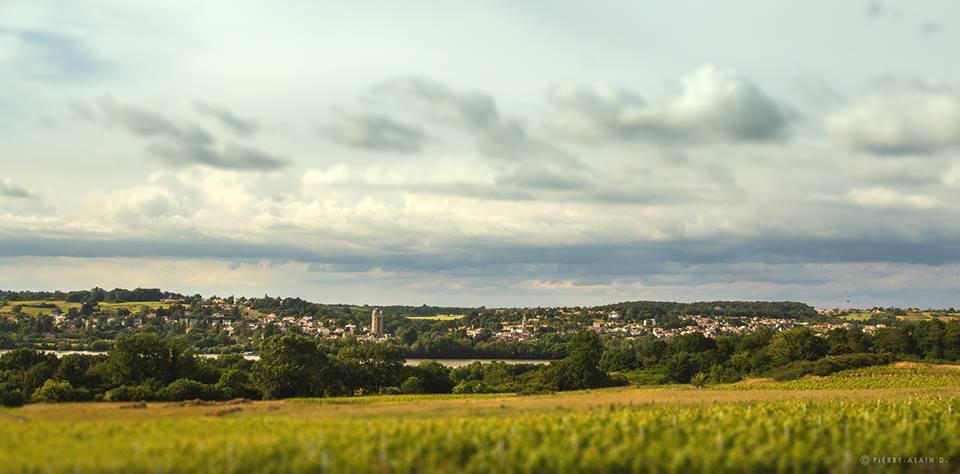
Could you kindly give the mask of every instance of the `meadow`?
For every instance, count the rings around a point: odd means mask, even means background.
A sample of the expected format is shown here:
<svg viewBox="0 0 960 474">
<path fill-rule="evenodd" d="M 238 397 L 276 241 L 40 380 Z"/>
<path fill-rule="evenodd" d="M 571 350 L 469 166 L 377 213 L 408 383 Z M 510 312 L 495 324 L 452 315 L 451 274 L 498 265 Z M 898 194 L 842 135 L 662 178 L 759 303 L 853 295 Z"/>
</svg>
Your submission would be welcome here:
<svg viewBox="0 0 960 474">
<path fill-rule="evenodd" d="M 913 470 L 955 472 L 960 464 L 960 384 L 936 386 L 918 385 L 893 388 L 764 387 L 741 390 L 722 385 L 701 389 L 685 386 L 619 388 L 532 396 L 499 395 L 385 396 L 250 402 L 125 403 L 35 404 L 0 412 L 0 472 L 676 472 L 897 472 Z M 860 379 L 903 379 L 902 385 L 910 385 L 909 367 L 890 367 L 895 373 L 867 373 Z M 849 373 L 820 379 L 850 379 Z M 957 369 L 923 367 L 932 371 Z"/>
</svg>

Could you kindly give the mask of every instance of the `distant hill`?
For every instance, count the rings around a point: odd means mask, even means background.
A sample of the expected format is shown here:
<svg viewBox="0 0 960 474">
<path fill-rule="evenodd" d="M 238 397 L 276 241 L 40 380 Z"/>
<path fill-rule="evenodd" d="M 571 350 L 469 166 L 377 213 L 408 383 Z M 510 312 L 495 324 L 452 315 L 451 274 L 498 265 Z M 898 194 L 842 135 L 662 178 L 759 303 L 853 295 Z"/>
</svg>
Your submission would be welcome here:
<svg viewBox="0 0 960 474">
<path fill-rule="evenodd" d="M 710 317 L 759 317 L 780 318 L 800 320 L 818 319 L 818 314 L 814 308 L 804 303 L 784 301 L 780 302 L 760 301 L 714 301 L 689 303 L 646 301 L 634 301 L 614 304 L 598 307 L 605 310 L 616 311 L 626 319 L 657 319 L 690 315 L 698 315 Z"/>
</svg>

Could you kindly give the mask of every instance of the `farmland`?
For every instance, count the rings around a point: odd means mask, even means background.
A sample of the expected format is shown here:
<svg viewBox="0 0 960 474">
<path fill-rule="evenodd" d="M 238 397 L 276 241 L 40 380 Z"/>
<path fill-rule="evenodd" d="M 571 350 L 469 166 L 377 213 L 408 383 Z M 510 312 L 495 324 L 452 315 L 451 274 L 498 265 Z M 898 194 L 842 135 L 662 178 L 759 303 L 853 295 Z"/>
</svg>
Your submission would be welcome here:
<svg viewBox="0 0 960 474">
<path fill-rule="evenodd" d="M 453 321 L 461 319 L 465 316 L 461 315 L 435 315 L 433 316 L 409 316 L 405 319 L 413 320 L 428 321 Z"/>
<path fill-rule="evenodd" d="M 50 301 L 29 300 L 25 301 L 9 301 L 0 308 L 0 314 L 10 315 L 15 313 L 14 308 L 19 306 L 22 313 L 32 316 L 36 316 L 41 313 L 46 314 L 50 314 L 53 309 L 58 309 L 61 313 L 66 313 L 71 309 L 80 309 L 82 305 L 78 303 L 62 301 Z M 136 313 L 144 308 L 151 310 L 168 307 L 168 304 L 159 302 L 128 302 L 116 303 L 100 302 L 99 305 L 101 311 L 107 314 L 116 314 L 119 310 L 124 309 L 132 313 Z"/>
<path fill-rule="evenodd" d="M 8 460 L 0 470 L 58 472 L 292 472 L 626 472 L 635 471 L 696 472 L 705 470 L 733 472 L 790 470 L 851 472 L 861 469 L 861 455 L 872 465 L 882 457 L 911 457 L 910 462 L 923 461 L 922 469 L 954 470 L 960 460 L 960 385 L 931 387 L 783 389 L 730 390 L 726 385 L 703 389 L 677 385 L 657 388 L 621 388 L 532 396 L 498 395 L 384 396 L 253 402 L 114 404 L 36 404 L 0 412 L 0 456 Z M 893 367 L 895 374 L 872 373 L 861 377 L 910 379 L 903 367 Z M 897 471 L 918 467 L 911 464 L 878 464 L 870 468 Z"/>
<path fill-rule="evenodd" d="M 921 321 L 933 319 L 938 319 L 945 322 L 960 317 L 960 313 L 952 313 L 944 311 L 939 312 L 925 311 L 907 311 L 902 314 L 895 314 L 887 312 L 882 312 L 876 313 L 868 311 L 854 311 L 843 315 L 841 318 L 850 321 L 867 321 L 874 317 L 892 315 L 896 317 L 896 319 L 904 321 Z"/>
<path fill-rule="evenodd" d="M 960 387 L 960 368 L 956 366 L 939 366 L 902 362 L 887 366 L 876 366 L 842 371 L 826 377 L 808 376 L 801 379 L 777 382 L 769 380 L 752 380 L 720 386 L 726 390 L 810 390 L 855 389 L 909 388 L 932 387 Z"/>
</svg>

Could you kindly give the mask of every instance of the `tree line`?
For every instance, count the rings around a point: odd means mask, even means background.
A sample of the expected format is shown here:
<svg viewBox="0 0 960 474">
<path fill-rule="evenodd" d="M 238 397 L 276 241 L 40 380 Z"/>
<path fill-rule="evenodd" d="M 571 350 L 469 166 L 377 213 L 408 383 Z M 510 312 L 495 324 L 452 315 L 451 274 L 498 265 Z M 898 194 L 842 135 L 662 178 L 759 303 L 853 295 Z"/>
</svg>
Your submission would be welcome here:
<svg viewBox="0 0 960 474">
<path fill-rule="evenodd" d="M 344 346 L 298 334 L 273 335 L 260 344 L 260 359 L 253 362 L 235 354 L 212 359 L 196 357 L 183 339 L 144 332 L 121 336 L 106 355 L 67 355 L 61 358 L 31 349 L 17 349 L 0 356 L 0 404 L 17 405 L 31 401 L 48 402 L 102 400 L 113 401 L 265 399 L 407 393 L 538 393 L 633 384 L 693 383 L 697 385 L 734 382 L 751 375 L 785 380 L 810 374 L 825 375 L 844 369 L 883 364 L 896 360 L 960 361 L 960 319 L 946 323 L 932 320 L 883 329 L 868 335 L 857 328 L 833 330 L 822 335 L 805 328 L 776 332 L 765 328 L 746 334 L 709 338 L 700 333 L 683 334 L 668 341 L 651 337 L 602 339 L 598 334 L 588 330 L 573 334 L 565 344 L 566 358 L 547 365 L 474 364 L 452 369 L 435 362 L 406 367 L 403 347 L 397 345 L 355 341 Z"/>
<path fill-rule="evenodd" d="M 326 341 L 295 334 L 276 335 L 264 340 L 260 347 L 260 360 L 252 361 L 237 355 L 208 358 L 196 357 L 181 338 L 163 338 L 153 333 L 143 332 L 120 337 L 106 355 L 69 354 L 62 357 L 30 349 L 16 349 L 0 356 L 0 405 L 18 405 L 29 402 L 124 401 L 225 400 L 235 398 L 260 399 L 406 393 L 474 393 L 495 391 L 512 392 L 538 392 L 607 386 L 617 383 L 599 368 L 603 347 L 600 337 L 591 332 L 576 333 L 567 344 L 569 357 L 547 367 L 528 365 L 509 366 L 504 363 L 478 364 L 452 369 L 435 362 L 426 362 L 416 366 L 406 366 L 402 350 L 398 346 L 368 342 L 357 343 L 332 351 Z"/>
</svg>

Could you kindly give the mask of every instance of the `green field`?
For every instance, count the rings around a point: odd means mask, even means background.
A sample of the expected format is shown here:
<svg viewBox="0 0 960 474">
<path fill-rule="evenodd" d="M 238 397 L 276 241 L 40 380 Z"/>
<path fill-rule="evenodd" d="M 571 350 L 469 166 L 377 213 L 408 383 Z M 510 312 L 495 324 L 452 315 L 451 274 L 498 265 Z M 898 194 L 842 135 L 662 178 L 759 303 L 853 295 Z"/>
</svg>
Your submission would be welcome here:
<svg viewBox="0 0 960 474">
<path fill-rule="evenodd" d="M 436 315 L 434 316 L 409 316 L 405 319 L 413 320 L 444 321 L 450 321 L 462 319 L 465 316 L 461 315 Z"/>
<path fill-rule="evenodd" d="M 795 390 L 863 389 L 937 387 L 960 387 L 960 368 L 953 366 L 935 366 L 904 362 L 886 366 L 878 366 L 846 370 L 825 377 L 809 376 L 795 380 L 777 382 L 767 379 L 751 380 L 717 387 L 726 390 L 763 390 L 772 389 Z"/>
<path fill-rule="evenodd" d="M 14 306 L 21 306 L 21 311 L 25 314 L 33 316 L 40 314 L 49 314 L 53 308 L 47 308 L 40 305 L 55 305 L 61 312 L 66 313 L 72 308 L 79 309 L 82 305 L 77 303 L 62 301 L 43 301 L 33 300 L 31 301 L 9 301 L 0 308 L 0 314 L 14 314 L 13 310 Z M 115 313 L 121 309 L 127 309 L 133 314 L 145 307 L 149 309 L 165 308 L 170 305 L 159 302 L 137 302 L 109 303 L 103 302 L 99 304 L 101 311 L 108 313 Z"/>
<path fill-rule="evenodd" d="M 526 397 L 507 395 L 463 396 L 389 396 L 254 402 L 239 401 L 218 403 L 83 404 L 35 405 L 0 412 L 0 472 L 582 472 L 897 472 L 909 470 L 956 472 L 960 464 L 960 386 L 918 386 L 901 388 L 733 389 L 728 386 L 700 389 L 685 386 L 611 389 Z M 900 378 L 908 386 L 911 376 L 893 366 L 894 373 L 868 372 L 863 379 Z M 902 457 L 899 464 L 879 464 L 880 457 Z M 932 371 L 957 369 L 920 367 Z"/>
</svg>

